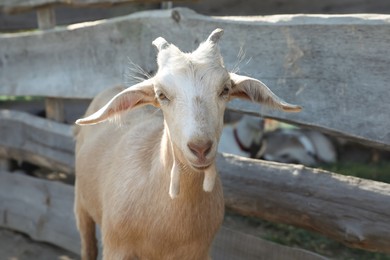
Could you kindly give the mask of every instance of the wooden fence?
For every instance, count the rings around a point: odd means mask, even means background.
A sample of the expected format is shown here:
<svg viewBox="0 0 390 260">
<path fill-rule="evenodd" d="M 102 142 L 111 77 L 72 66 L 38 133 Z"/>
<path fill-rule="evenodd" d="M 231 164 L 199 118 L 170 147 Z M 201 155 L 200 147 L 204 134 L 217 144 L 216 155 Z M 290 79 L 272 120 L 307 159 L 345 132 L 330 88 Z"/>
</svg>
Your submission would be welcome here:
<svg viewBox="0 0 390 260">
<path fill-rule="evenodd" d="M 390 150 L 390 74 L 388 70 L 390 62 L 390 15 L 350 15 L 334 16 L 312 15 L 292 15 L 261 17 L 225 17 L 213 18 L 200 15 L 188 9 L 148 11 L 102 21 L 55 27 L 48 9 L 41 14 L 41 31 L 0 34 L 0 95 L 26 95 L 46 97 L 49 117 L 63 121 L 64 99 L 90 99 L 103 89 L 126 82 L 126 74 L 130 61 L 150 72 L 156 71 L 155 52 L 150 42 L 160 35 L 185 50 L 192 50 L 216 27 L 224 28 L 225 32 L 221 45 L 221 51 L 228 69 L 240 68 L 242 72 L 262 80 L 280 96 L 292 103 L 303 105 L 303 112 L 291 115 L 265 109 L 243 101 L 230 102 L 229 109 L 276 119 L 319 130 L 378 148 Z M 223 181 L 226 207 L 241 214 L 294 225 L 319 232 L 352 247 L 390 253 L 390 185 L 336 174 L 306 167 L 253 160 L 227 155 L 220 155 L 217 162 Z M 79 245 L 72 212 L 72 187 L 2 171 L 0 175 L 0 226 L 12 228 L 26 233 L 38 240 L 52 243 L 78 253 Z M 4 110 L 0 112 L 0 157 L 28 161 L 41 166 L 70 174 L 74 173 L 72 126 L 16 111 Z M 237 66 L 239 49 L 245 50 L 246 58 Z M 219 235 L 215 248 L 220 248 L 226 237 Z M 27 205 L 37 211 L 26 212 Z M 311 254 L 306 259 L 319 257 Z M 231 232 L 223 229 L 223 235 Z M 0 6 L 4 10 L 10 6 Z"/>
</svg>

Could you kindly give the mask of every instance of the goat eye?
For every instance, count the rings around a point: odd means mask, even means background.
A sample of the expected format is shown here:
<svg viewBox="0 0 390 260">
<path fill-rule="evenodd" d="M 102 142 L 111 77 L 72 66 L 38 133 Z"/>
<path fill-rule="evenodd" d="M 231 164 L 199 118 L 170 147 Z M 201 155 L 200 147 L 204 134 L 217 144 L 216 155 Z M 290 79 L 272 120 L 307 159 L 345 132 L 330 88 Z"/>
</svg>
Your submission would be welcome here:
<svg viewBox="0 0 390 260">
<path fill-rule="evenodd" d="M 160 100 L 165 100 L 166 98 L 165 94 L 161 93 L 160 93 L 158 97 L 159 97 Z"/>
<path fill-rule="evenodd" d="M 229 93 L 230 89 L 226 86 L 225 86 L 220 94 L 221 97 L 226 97 Z"/>
<path fill-rule="evenodd" d="M 160 101 L 169 101 L 169 100 L 164 93 L 160 92 L 156 94 L 158 95 L 157 96 Z"/>
</svg>

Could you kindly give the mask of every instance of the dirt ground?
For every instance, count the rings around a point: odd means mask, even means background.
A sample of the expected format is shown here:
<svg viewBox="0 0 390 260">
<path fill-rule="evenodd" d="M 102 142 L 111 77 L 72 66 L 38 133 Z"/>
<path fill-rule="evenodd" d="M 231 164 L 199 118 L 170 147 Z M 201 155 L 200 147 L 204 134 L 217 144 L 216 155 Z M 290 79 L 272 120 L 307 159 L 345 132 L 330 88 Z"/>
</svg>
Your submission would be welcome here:
<svg viewBox="0 0 390 260">
<path fill-rule="evenodd" d="M 3 260 L 76 260 L 81 259 L 74 254 L 49 244 L 36 242 L 25 236 L 19 233 L 4 229 L 0 229 L 0 259 Z"/>
</svg>

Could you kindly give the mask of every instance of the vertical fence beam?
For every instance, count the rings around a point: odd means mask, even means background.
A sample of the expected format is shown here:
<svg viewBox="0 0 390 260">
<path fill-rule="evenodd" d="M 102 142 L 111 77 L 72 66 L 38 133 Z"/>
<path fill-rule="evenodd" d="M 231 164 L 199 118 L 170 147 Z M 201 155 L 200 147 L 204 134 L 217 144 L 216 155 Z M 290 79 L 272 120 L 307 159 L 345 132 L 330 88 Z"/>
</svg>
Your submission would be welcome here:
<svg viewBox="0 0 390 260">
<path fill-rule="evenodd" d="M 64 102 L 62 99 L 54 98 L 45 98 L 45 105 L 46 117 L 53 120 L 60 122 L 65 122 L 65 115 Z M 52 29 L 56 26 L 56 22 L 55 11 L 53 6 L 40 7 L 42 8 L 37 9 L 38 28 L 42 30 L 47 30 Z"/>
<path fill-rule="evenodd" d="M 173 7 L 173 2 L 171 1 L 163 1 L 161 4 L 161 9 L 165 10 L 168 9 L 172 9 Z"/>
<path fill-rule="evenodd" d="M 11 171 L 12 169 L 12 164 L 10 159 L 5 157 L 4 159 L 4 157 L 0 157 L 0 171 Z"/>
<path fill-rule="evenodd" d="M 41 7 L 37 9 L 37 13 L 38 27 L 39 29 L 44 30 L 53 29 L 56 25 L 55 11 L 53 7 L 51 6 L 44 6 L 46 7 Z"/>
<path fill-rule="evenodd" d="M 45 98 L 45 104 L 46 118 L 51 119 L 58 122 L 62 122 L 61 123 L 65 121 L 65 113 L 64 100 L 59 98 Z"/>
</svg>

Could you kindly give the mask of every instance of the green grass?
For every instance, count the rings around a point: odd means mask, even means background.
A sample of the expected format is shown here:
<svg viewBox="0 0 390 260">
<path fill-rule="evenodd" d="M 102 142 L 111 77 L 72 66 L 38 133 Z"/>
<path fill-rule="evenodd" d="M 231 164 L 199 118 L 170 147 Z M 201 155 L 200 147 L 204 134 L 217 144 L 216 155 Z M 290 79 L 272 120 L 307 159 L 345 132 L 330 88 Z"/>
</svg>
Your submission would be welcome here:
<svg viewBox="0 0 390 260">
<path fill-rule="evenodd" d="M 26 101 L 39 100 L 43 99 L 42 97 L 28 96 L 1 96 L 0 94 L 0 101 Z"/>
<path fill-rule="evenodd" d="M 313 252 L 315 252 L 333 259 L 365 259 L 386 260 L 390 260 L 390 256 L 385 254 L 369 252 L 362 250 L 349 248 L 338 242 L 325 237 L 319 234 L 307 231 L 302 229 L 287 225 L 281 224 L 266 223 L 267 229 L 271 231 L 263 238 L 285 245 L 303 248 Z"/>
<path fill-rule="evenodd" d="M 346 162 L 338 163 L 331 165 L 326 165 L 321 167 L 322 169 L 338 173 L 345 175 L 353 176 L 361 178 L 379 181 L 387 183 L 390 183 L 390 161 L 381 161 L 377 163 L 368 163 Z"/>
</svg>

